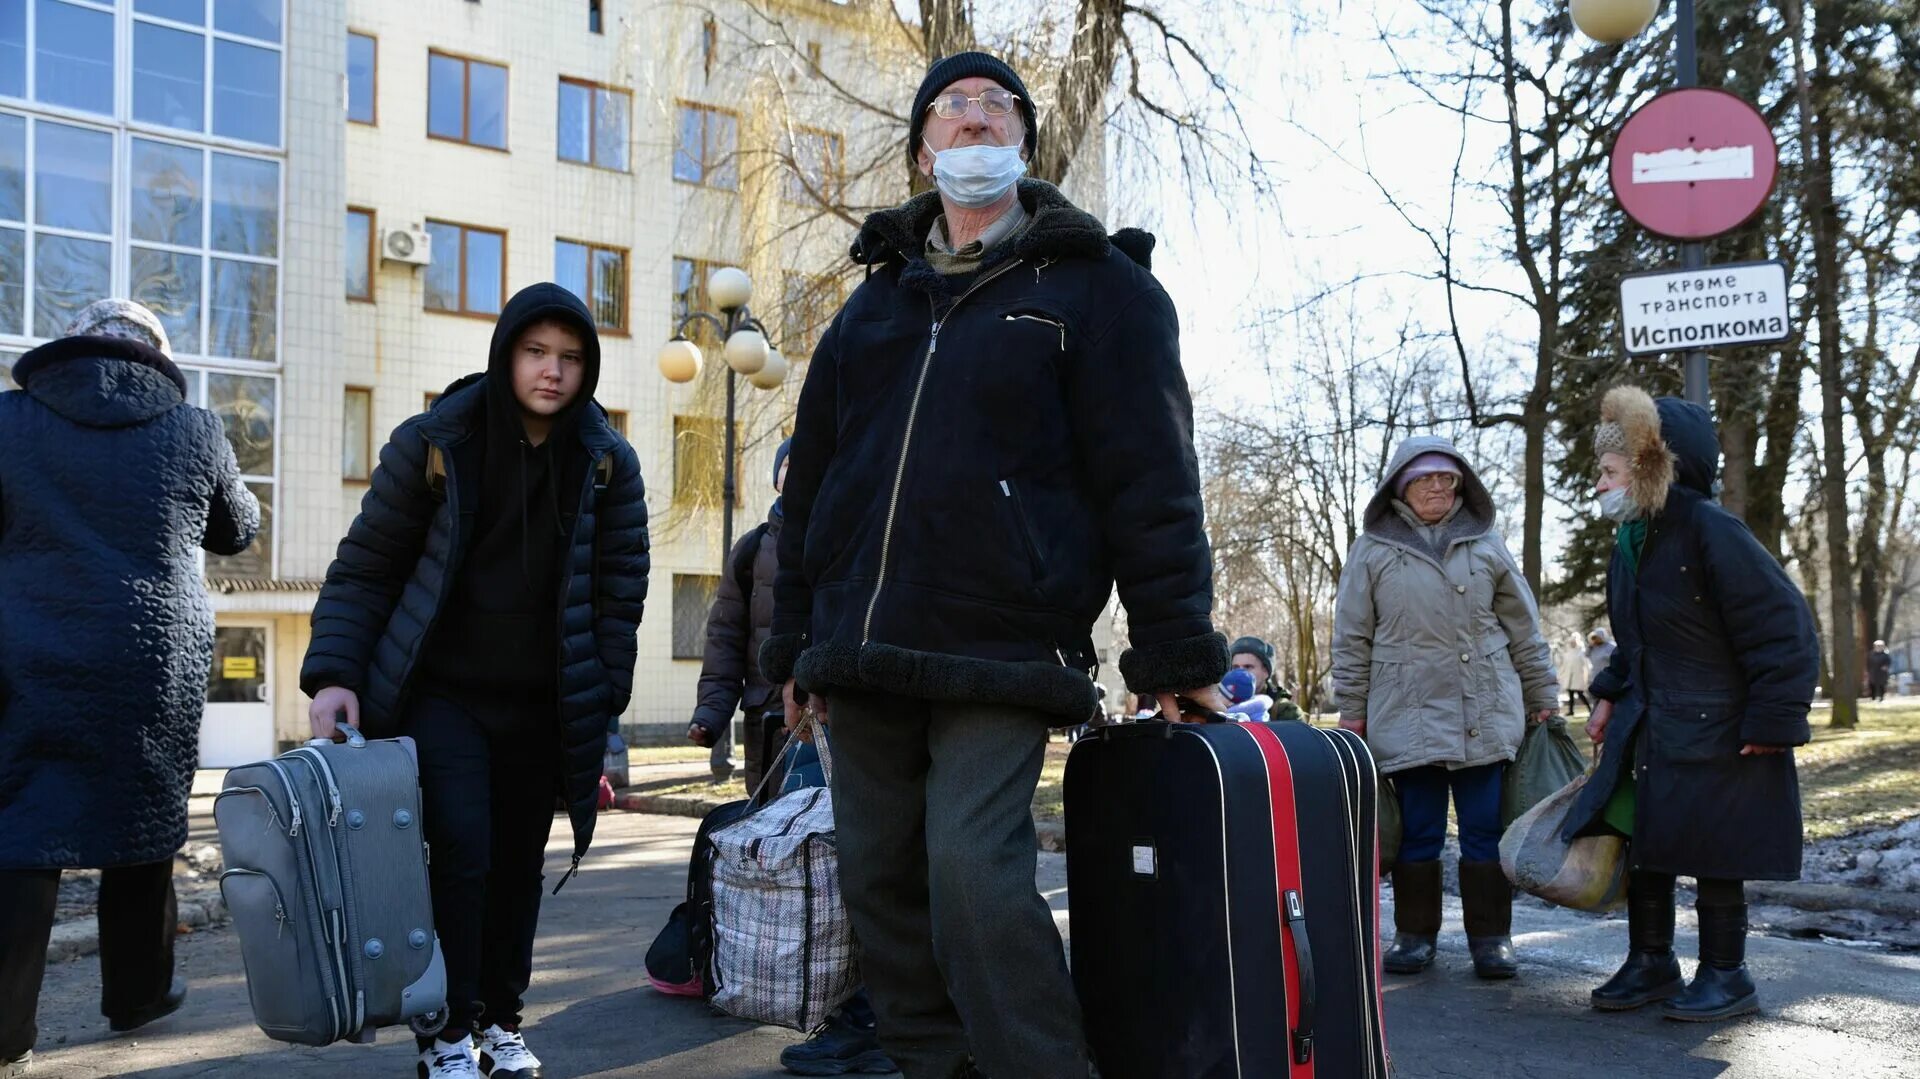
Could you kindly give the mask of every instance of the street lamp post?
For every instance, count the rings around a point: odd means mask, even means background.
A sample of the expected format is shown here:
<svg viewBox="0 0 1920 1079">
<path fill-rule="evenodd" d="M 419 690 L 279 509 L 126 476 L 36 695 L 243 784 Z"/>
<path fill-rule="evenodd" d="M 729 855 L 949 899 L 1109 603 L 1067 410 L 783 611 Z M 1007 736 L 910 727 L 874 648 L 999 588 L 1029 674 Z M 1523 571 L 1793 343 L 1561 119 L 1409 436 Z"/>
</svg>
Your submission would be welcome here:
<svg viewBox="0 0 1920 1079">
<path fill-rule="evenodd" d="M 725 342 L 721 353 L 727 365 L 724 431 L 722 508 L 723 526 L 722 561 L 726 558 L 733 541 L 733 514 L 737 491 L 735 418 L 737 403 L 737 377 L 745 376 L 754 387 L 770 390 L 778 388 L 786 378 L 787 362 L 770 344 L 764 327 L 748 309 L 752 283 L 746 272 L 729 267 L 714 271 L 707 283 L 707 296 L 719 310 L 719 314 L 691 310 L 675 328 L 674 336 L 662 347 L 658 359 L 660 371 L 670 382 L 685 383 L 697 378 L 705 358 L 699 346 L 688 337 L 688 329 L 695 324 L 707 325 Z"/>
</svg>

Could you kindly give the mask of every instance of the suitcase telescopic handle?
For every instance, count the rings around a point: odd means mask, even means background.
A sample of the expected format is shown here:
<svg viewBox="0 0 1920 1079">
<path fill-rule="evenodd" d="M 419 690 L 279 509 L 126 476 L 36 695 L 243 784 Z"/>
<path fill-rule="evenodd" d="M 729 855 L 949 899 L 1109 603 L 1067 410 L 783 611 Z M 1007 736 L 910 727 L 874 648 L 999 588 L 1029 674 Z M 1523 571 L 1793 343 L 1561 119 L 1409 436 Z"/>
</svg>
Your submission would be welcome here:
<svg viewBox="0 0 1920 1079">
<path fill-rule="evenodd" d="M 347 745 L 351 748 L 364 748 L 366 744 L 366 739 L 355 727 L 344 720 L 345 712 L 338 713 L 336 721 L 336 731 L 343 735 Z M 319 746 L 335 744 L 333 739 L 315 738 L 308 741 L 308 746 Z"/>
<path fill-rule="evenodd" d="M 1292 1045 L 1295 1063 L 1303 1065 L 1311 1062 L 1314 1037 L 1313 1030 L 1317 1001 L 1317 986 L 1302 899 L 1298 891 L 1289 890 L 1284 893 L 1285 912 L 1298 972 L 1300 999 L 1297 1024 L 1292 1031 Z"/>
</svg>

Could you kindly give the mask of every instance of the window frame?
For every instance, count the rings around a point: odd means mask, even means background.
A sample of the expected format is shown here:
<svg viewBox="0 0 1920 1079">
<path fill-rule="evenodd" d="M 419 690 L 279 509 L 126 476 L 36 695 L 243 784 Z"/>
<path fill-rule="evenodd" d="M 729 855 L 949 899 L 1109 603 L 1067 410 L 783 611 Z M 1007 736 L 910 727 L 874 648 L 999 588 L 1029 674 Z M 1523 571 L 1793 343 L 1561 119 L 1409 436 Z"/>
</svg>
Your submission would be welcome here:
<svg viewBox="0 0 1920 1079">
<path fill-rule="evenodd" d="M 556 159 L 566 163 L 590 167 L 617 174 L 632 174 L 633 90 L 580 77 L 561 75 L 557 77 L 560 89 L 556 93 L 564 93 L 564 88 L 569 85 L 584 89 L 588 92 L 589 115 L 587 157 L 580 159 L 563 156 L 558 135 L 555 141 Z M 618 168 L 601 164 L 598 159 L 599 135 L 597 95 L 602 92 L 623 95 L 626 99 L 626 130 L 624 135 L 626 165 Z M 559 106 L 556 99 L 556 115 Z"/>
<path fill-rule="evenodd" d="M 832 203 L 842 198 L 845 192 L 845 139 L 843 134 L 826 129 L 805 125 L 794 125 L 789 128 L 788 140 L 790 164 L 781 179 L 781 194 L 783 201 L 795 206 L 814 206 Z M 822 138 L 832 149 L 830 174 L 817 195 L 809 191 L 807 181 L 800 169 L 801 140 L 808 136 Z"/>
<path fill-rule="evenodd" d="M 685 99 L 676 99 L 676 121 L 680 119 L 681 113 L 688 110 L 701 114 L 701 155 L 697 160 L 700 166 L 700 178 L 696 180 L 682 178 L 674 166 L 670 165 L 675 183 L 735 194 L 739 193 L 741 181 L 739 165 L 739 142 L 740 116 L 736 111 L 718 106 L 708 105 Z M 710 117 L 723 114 L 733 122 L 734 145 L 729 164 L 733 170 L 733 186 L 724 186 L 710 182 L 719 168 L 706 156 L 710 143 Z M 672 162 L 676 164 L 680 154 L 681 123 L 675 122 L 675 139 Z"/>
<path fill-rule="evenodd" d="M 499 235 L 501 242 L 500 273 L 500 290 L 502 310 L 509 296 L 507 289 L 509 253 L 509 234 L 507 229 L 484 226 L 442 218 L 426 218 L 422 224 L 423 229 L 434 224 L 461 229 L 461 237 L 458 256 L 459 304 L 458 310 L 427 306 L 423 280 L 423 311 L 433 314 L 484 320 L 491 322 L 498 320 L 500 311 L 488 312 L 472 310 L 467 304 L 467 232 L 476 231 Z"/>
<path fill-rule="evenodd" d="M 624 247 L 558 235 L 555 239 L 555 269 L 554 280 L 558 279 L 558 245 L 565 243 L 586 248 L 586 285 L 590 296 L 581 298 L 592 316 L 595 306 L 591 295 L 594 291 L 595 254 L 600 252 L 619 255 L 622 274 L 620 298 L 620 323 L 615 326 L 607 326 L 595 321 L 595 332 L 602 336 L 631 337 L 631 249 Z"/>
<path fill-rule="evenodd" d="M 223 364 L 179 363 L 179 367 L 189 382 L 188 403 L 212 411 L 211 380 L 215 375 L 265 379 L 273 382 L 274 408 L 272 422 L 274 443 L 271 475 L 244 472 L 239 476 L 244 485 L 258 496 L 256 488 L 264 486 L 271 490 L 272 501 L 263 508 L 263 528 L 270 531 L 270 542 L 266 551 L 267 571 L 263 577 L 241 579 L 270 580 L 279 578 L 279 558 L 284 529 L 278 519 L 279 496 L 283 491 L 285 441 L 283 425 L 286 381 L 280 371 L 251 370 Z M 215 559 L 237 558 L 242 556 L 218 556 L 201 550 L 199 557 L 202 575 L 210 575 L 211 564 Z M 225 438 L 225 423 L 222 419 L 221 430 Z"/>
<path fill-rule="evenodd" d="M 363 296 L 348 292 L 344 295 L 349 302 L 369 304 L 376 303 L 377 290 L 376 273 L 378 268 L 379 232 L 377 211 L 372 208 L 350 204 L 345 207 L 346 215 L 359 214 L 366 216 L 368 223 L 367 264 L 367 291 Z"/>
<path fill-rule="evenodd" d="M 429 140 L 466 146 L 504 154 L 511 154 L 511 92 L 512 80 L 510 64 L 429 46 L 426 70 L 426 132 Z M 497 146 L 471 141 L 471 67 L 477 63 L 495 67 L 505 72 L 506 84 L 502 105 L 502 127 L 503 145 Z M 432 131 L 432 69 L 434 56 L 459 62 L 462 66 L 462 113 L 461 136 L 457 138 L 450 136 L 437 134 Z"/>
<path fill-rule="evenodd" d="M 346 110 L 347 123 L 377 128 L 379 124 L 379 98 L 378 94 L 380 65 L 379 59 L 380 47 L 379 35 L 368 31 L 360 30 L 350 26 L 347 30 L 349 38 L 357 36 L 365 38 L 372 43 L 373 55 L 370 92 L 371 118 L 367 120 L 359 120 L 352 116 L 351 76 L 349 71 L 348 80 L 348 106 Z"/>
<path fill-rule="evenodd" d="M 346 435 L 344 406 L 346 399 L 356 394 L 364 395 L 367 405 L 367 420 L 363 460 L 366 464 L 365 475 L 354 475 L 348 472 L 343 458 L 342 465 L 342 483 L 370 485 L 372 472 L 375 466 L 374 407 L 374 387 L 348 383 L 343 388 L 343 418 L 342 422 L 343 450 Z"/>
</svg>

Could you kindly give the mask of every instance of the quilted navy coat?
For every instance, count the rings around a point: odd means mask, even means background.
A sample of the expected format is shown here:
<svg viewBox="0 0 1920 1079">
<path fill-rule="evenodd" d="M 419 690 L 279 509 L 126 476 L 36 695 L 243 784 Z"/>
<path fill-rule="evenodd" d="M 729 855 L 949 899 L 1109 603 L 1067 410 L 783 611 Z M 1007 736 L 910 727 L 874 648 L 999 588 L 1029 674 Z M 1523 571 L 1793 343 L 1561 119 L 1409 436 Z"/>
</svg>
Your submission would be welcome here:
<svg viewBox="0 0 1920 1079">
<path fill-rule="evenodd" d="M 420 654 L 469 546 L 481 480 L 480 446 L 487 387 L 480 374 L 458 381 L 426 412 L 399 425 L 384 448 L 359 514 L 339 548 L 312 614 L 312 638 L 301 674 L 302 689 L 311 696 L 330 686 L 352 688 L 360 699 L 362 728 L 369 737 L 398 736 Z M 573 527 L 562 566 L 558 684 L 562 758 L 555 763 L 575 836 L 575 864 L 591 842 L 609 721 L 627 709 L 650 564 L 645 496 L 637 455 L 596 404 L 584 412 L 576 430 L 593 463 L 573 499 Z M 564 307 L 576 321 L 591 325 L 583 305 L 558 285 L 543 284 L 521 291 L 503 313 L 496 349 L 547 307 Z M 429 482 L 428 446 L 438 447 L 445 465 L 444 485 Z"/>
<path fill-rule="evenodd" d="M 67 337 L 23 356 L 13 373 L 22 390 L 0 394 L 0 630 L 0 869 L 100 868 L 168 860 L 187 836 L 187 805 L 213 648 L 213 623 L 196 551 L 236 555 L 251 543 L 260 523 L 259 506 L 241 482 L 234 454 L 215 415 L 184 403 L 185 378 L 161 352 L 124 338 Z"/>
<path fill-rule="evenodd" d="M 1618 645 L 1606 667 L 1595 674 L 1589 693 L 1615 704 L 1599 766 L 1566 821 L 1568 837 L 1595 826 L 1631 745 L 1636 781 L 1634 832 L 1629 854 L 1632 868 L 1690 876 L 1746 880 L 1793 880 L 1801 874 L 1802 832 L 1800 795 L 1793 753 L 1741 756 L 1743 744 L 1796 747 L 1810 740 L 1808 716 L 1818 676 L 1819 646 L 1811 611 L 1797 586 L 1742 522 L 1710 499 L 1720 450 L 1706 410 L 1671 397 L 1657 400 L 1661 436 L 1676 455 L 1676 473 L 1662 509 L 1652 516 L 1637 573 L 1617 548 L 1607 575 L 1609 620 Z"/>
</svg>

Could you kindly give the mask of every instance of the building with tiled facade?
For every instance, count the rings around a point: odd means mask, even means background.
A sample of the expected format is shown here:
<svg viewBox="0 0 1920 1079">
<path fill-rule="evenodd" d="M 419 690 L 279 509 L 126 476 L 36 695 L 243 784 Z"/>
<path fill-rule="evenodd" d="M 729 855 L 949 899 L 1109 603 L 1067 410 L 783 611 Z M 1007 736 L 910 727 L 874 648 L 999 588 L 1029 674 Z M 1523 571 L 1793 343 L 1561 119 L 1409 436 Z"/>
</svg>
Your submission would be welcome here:
<svg viewBox="0 0 1920 1079">
<path fill-rule="evenodd" d="M 754 308 L 795 369 L 780 391 L 741 388 L 739 533 L 761 519 L 773 495 L 766 475 L 814 338 L 852 277 L 844 250 L 859 213 L 903 196 L 898 121 L 851 103 L 850 87 L 901 111 L 920 72 L 887 0 L 765 0 L 700 7 L 649 0 L 0 0 L 0 375 L 17 354 L 54 335 L 71 312 L 100 295 L 133 295 L 162 315 L 198 402 L 223 416 L 249 483 L 268 510 L 260 541 L 245 555 L 206 561 L 220 634 L 201 745 L 209 767 L 258 758 L 304 735 L 306 700 L 296 682 L 318 585 L 357 507 L 384 435 L 457 377 L 483 367 L 495 312 L 517 288 L 555 279 L 583 294 L 601 323 L 603 367 L 597 395 L 639 450 L 654 523 L 654 573 L 627 727 L 641 737 L 675 737 L 692 711 L 705 609 L 722 568 L 717 478 L 724 383 L 717 354 L 692 385 L 666 383 L 653 359 L 714 265 L 743 265 L 755 278 Z M 431 237 L 428 265 L 393 259 L 393 230 Z"/>
</svg>

